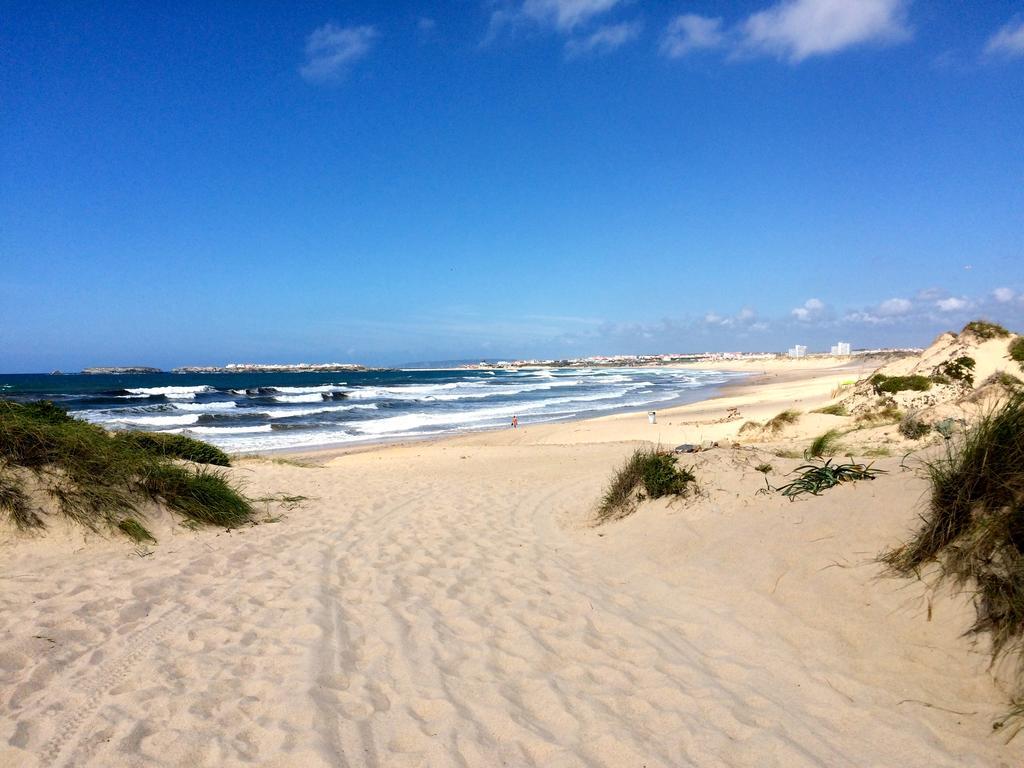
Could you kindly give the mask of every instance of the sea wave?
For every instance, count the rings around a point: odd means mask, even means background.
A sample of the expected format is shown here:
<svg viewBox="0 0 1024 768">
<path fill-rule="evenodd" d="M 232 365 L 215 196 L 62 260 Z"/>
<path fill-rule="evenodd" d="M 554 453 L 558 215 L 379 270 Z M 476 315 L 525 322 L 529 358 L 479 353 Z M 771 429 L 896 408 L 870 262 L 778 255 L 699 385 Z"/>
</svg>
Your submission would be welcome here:
<svg viewBox="0 0 1024 768">
<path fill-rule="evenodd" d="M 130 395 L 141 396 L 163 396 L 173 399 L 192 399 L 196 394 L 215 391 L 213 387 L 203 385 L 201 386 L 173 386 L 142 388 L 126 388 L 124 391 Z"/>
</svg>

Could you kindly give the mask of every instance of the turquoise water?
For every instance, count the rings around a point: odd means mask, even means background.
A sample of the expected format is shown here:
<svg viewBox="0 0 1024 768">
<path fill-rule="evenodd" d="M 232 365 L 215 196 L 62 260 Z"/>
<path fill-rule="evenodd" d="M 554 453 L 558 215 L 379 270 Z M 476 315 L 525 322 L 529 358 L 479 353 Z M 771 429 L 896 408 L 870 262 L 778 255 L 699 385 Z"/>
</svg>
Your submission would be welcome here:
<svg viewBox="0 0 1024 768">
<path fill-rule="evenodd" d="M 707 398 L 708 389 L 734 378 L 739 374 L 666 368 L 553 368 L 522 370 L 397 370 L 333 373 L 66 375 L 0 375 L 0 398 L 53 400 L 79 417 L 112 429 L 136 429 L 189 434 L 231 451 L 243 452 L 377 441 L 453 433 L 506 426 L 515 415 L 521 425 L 592 416 L 624 409 L 647 410 L 673 403 Z"/>
</svg>

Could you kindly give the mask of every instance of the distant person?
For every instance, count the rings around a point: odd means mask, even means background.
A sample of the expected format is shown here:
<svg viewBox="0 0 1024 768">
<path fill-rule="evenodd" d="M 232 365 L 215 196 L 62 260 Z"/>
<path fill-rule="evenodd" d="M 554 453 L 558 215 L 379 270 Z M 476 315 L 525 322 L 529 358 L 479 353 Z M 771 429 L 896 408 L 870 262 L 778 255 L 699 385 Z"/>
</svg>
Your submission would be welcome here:
<svg viewBox="0 0 1024 768">
<path fill-rule="evenodd" d="M 511 425 L 514 430 L 518 427 L 518 418 L 515 414 L 512 418 Z"/>
</svg>

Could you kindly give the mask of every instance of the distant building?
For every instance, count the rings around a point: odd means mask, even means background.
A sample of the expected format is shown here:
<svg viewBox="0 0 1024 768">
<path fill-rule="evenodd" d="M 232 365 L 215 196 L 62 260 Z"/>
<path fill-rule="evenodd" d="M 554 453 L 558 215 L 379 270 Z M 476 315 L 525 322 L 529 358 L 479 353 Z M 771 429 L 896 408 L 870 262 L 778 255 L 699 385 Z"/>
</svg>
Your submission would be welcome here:
<svg viewBox="0 0 1024 768">
<path fill-rule="evenodd" d="M 851 353 L 850 343 L 841 341 L 831 347 L 831 354 L 835 356 L 849 356 Z"/>
<path fill-rule="evenodd" d="M 790 357 L 797 358 L 805 356 L 807 352 L 807 347 L 804 345 L 794 345 L 794 347 L 788 350 L 788 354 Z"/>
</svg>

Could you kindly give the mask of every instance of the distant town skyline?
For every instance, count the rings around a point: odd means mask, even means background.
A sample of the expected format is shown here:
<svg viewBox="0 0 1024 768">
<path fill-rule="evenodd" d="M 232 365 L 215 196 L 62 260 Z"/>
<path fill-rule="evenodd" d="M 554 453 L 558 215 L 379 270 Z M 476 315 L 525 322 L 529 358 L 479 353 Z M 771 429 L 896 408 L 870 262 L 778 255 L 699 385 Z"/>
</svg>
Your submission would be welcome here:
<svg viewBox="0 0 1024 768">
<path fill-rule="evenodd" d="M 862 347 L 920 346 L 978 316 L 1024 329 L 1024 19 L 1019 2 L 750 0 L 733 3 L 600 0 L 470 0 L 466 2 L 310 2 L 299 4 L 135 4 L 9 3 L 0 35 L 4 56 L 0 148 L 4 189 L 0 205 L 0 373 L 109 365 L 220 365 L 233 360 L 277 362 L 343 360 L 379 366 L 425 360 L 580 356 L 664 351 L 827 349 L 840 338 Z"/>
</svg>

